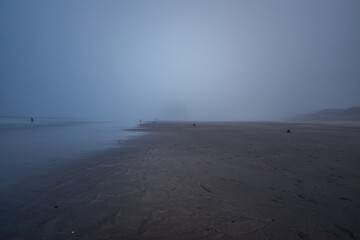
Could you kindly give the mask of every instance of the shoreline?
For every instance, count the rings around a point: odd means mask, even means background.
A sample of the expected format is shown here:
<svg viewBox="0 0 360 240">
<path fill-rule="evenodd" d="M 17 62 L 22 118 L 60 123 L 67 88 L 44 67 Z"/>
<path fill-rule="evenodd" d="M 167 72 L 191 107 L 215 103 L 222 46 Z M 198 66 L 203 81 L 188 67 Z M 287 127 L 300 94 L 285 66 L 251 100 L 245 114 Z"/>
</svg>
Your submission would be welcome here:
<svg viewBox="0 0 360 240">
<path fill-rule="evenodd" d="M 74 123 L 63 122 L 59 125 L 58 123 L 53 123 L 49 125 L 45 123 L 41 124 L 28 124 L 29 128 L 22 129 L 18 128 L 14 129 L 10 128 L 2 132 L 1 127 L 5 127 L 5 125 L 0 125 L 0 189 L 20 181 L 28 177 L 48 172 L 59 167 L 66 162 L 71 162 L 89 156 L 92 152 L 118 146 L 117 141 L 129 137 L 140 134 L 140 133 L 123 130 L 124 128 L 135 127 L 136 124 L 115 121 L 113 122 Z"/>
<path fill-rule="evenodd" d="M 290 123 L 209 123 L 197 122 L 195 127 L 189 122 L 158 122 L 141 124 L 137 130 L 146 133 L 123 141 L 121 146 L 98 152 L 94 155 L 63 167 L 51 173 L 36 177 L 22 187 L 26 190 L 16 191 L 2 199 L 2 208 L 0 237 L 4 239 L 71 239 L 75 237 L 86 239 L 292 239 L 333 239 L 358 237 L 360 233 L 357 228 L 360 218 L 360 127 L 335 127 L 320 125 L 314 129 Z"/>
</svg>

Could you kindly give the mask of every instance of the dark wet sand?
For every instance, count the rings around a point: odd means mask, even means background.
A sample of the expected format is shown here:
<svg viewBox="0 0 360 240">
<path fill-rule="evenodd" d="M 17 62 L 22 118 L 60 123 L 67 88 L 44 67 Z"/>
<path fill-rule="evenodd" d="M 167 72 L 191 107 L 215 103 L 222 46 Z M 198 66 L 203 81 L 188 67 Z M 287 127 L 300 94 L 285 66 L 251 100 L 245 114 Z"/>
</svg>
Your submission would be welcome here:
<svg viewBox="0 0 360 240">
<path fill-rule="evenodd" d="M 140 125 L 148 134 L 125 141 L 122 148 L 111 149 L 75 163 L 69 164 L 50 174 L 30 179 L 21 185 L 2 192 L 0 203 L 0 239 L 7 239 L 290 239 L 360 239 L 360 128 L 355 126 L 317 125 L 282 123 L 197 123 L 194 128 L 191 123 L 153 123 Z"/>
</svg>

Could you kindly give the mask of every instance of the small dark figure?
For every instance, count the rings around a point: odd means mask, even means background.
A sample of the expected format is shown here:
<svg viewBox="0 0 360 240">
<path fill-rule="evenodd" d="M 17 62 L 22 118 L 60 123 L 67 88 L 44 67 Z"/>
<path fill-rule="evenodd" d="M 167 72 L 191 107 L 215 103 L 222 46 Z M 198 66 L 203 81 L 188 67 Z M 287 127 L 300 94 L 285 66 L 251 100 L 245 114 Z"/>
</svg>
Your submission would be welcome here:
<svg viewBox="0 0 360 240">
<path fill-rule="evenodd" d="M 287 133 L 290 133 L 290 130 L 288 128 Z"/>
<path fill-rule="evenodd" d="M 30 120 L 32 121 L 30 122 L 34 122 L 34 118 L 32 116 Z"/>
<path fill-rule="evenodd" d="M 142 120 L 140 118 L 140 123 L 142 123 Z"/>
<path fill-rule="evenodd" d="M 194 122 L 193 124 L 194 128 L 196 125 Z"/>
</svg>

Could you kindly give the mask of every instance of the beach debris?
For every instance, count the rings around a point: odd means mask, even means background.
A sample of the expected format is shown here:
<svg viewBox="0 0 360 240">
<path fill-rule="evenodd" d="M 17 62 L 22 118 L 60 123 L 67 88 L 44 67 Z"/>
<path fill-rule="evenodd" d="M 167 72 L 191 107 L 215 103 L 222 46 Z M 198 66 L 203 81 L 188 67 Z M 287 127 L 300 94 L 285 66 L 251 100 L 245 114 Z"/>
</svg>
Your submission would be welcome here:
<svg viewBox="0 0 360 240">
<path fill-rule="evenodd" d="M 287 133 L 290 133 L 290 129 L 289 130 L 288 128 Z"/>
<path fill-rule="evenodd" d="M 58 208 L 60 206 L 56 205 L 55 204 L 54 208 Z"/>
<path fill-rule="evenodd" d="M 196 125 L 194 122 L 193 124 L 194 128 Z"/>
<path fill-rule="evenodd" d="M 31 122 L 34 122 L 34 118 L 32 116 L 30 119 Z"/>
<path fill-rule="evenodd" d="M 212 191 L 205 187 L 201 184 L 199 185 L 205 190 L 210 193 L 212 193 Z"/>
<path fill-rule="evenodd" d="M 73 230 L 72 232 L 71 230 L 71 234 L 72 234 L 77 237 L 80 237 L 80 234 Z"/>
</svg>

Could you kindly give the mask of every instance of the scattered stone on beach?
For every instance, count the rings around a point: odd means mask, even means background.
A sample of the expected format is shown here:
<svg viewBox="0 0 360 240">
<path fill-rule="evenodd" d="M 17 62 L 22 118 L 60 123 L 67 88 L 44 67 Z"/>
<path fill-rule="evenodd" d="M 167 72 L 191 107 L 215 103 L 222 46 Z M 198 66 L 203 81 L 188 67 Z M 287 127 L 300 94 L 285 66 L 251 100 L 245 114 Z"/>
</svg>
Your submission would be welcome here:
<svg viewBox="0 0 360 240">
<path fill-rule="evenodd" d="M 76 237 L 80 237 L 80 234 L 74 231 L 70 232 Z"/>
<path fill-rule="evenodd" d="M 289 130 L 288 128 L 287 133 L 290 133 L 290 129 Z"/>
<path fill-rule="evenodd" d="M 60 206 L 56 205 L 55 204 L 54 208 L 58 208 Z"/>
</svg>

